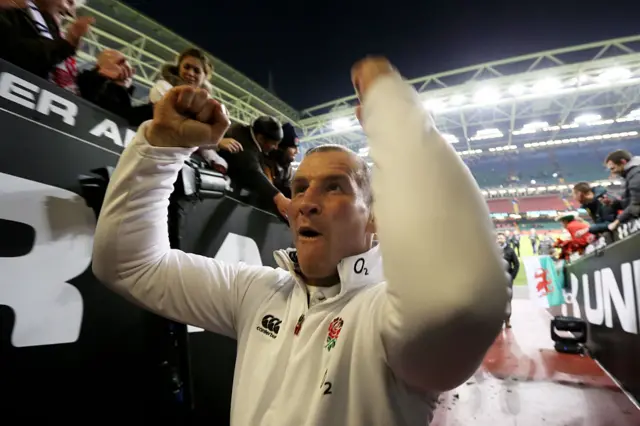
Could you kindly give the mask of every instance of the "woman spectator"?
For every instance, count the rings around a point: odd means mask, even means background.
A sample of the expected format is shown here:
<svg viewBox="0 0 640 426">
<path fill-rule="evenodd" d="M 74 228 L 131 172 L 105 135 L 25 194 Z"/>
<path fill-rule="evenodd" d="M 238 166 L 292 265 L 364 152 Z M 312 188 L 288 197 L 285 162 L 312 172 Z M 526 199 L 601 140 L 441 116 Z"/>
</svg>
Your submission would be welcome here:
<svg viewBox="0 0 640 426">
<path fill-rule="evenodd" d="M 208 81 L 211 77 L 213 72 L 213 67 L 204 52 L 196 48 L 189 48 L 179 55 L 177 64 L 166 64 L 161 70 L 161 79 L 157 81 L 151 90 L 149 96 L 151 103 L 156 104 L 172 88 L 178 86 L 187 85 L 207 90 L 211 95 L 213 91 L 213 85 Z"/>
<path fill-rule="evenodd" d="M 156 82 L 149 95 L 150 103 L 155 104 L 161 100 L 166 93 L 174 87 L 179 86 L 186 85 L 207 90 L 212 96 L 213 86 L 209 81 L 213 72 L 213 67 L 203 51 L 196 48 L 189 48 L 179 55 L 177 64 L 167 64 L 161 70 L 161 79 Z M 226 174 L 228 167 L 227 162 L 221 157 L 217 153 L 214 149 L 201 149 L 197 152 L 213 169 Z M 238 152 L 242 150 L 242 145 L 233 139 L 228 138 L 222 140 L 216 148 L 223 149 L 232 153 Z"/>
<path fill-rule="evenodd" d="M 89 30 L 94 21 L 92 17 L 81 17 L 75 20 L 67 29 L 65 35 L 61 33 L 61 22 L 65 16 L 75 17 L 77 6 L 84 2 L 80 0 L 31 0 L 26 2 L 26 8 L 13 8 L 0 11 L 0 58 L 4 59 L 67 90 L 77 93 L 76 78 L 78 73 L 74 56 L 80 44 L 82 38 Z"/>
</svg>

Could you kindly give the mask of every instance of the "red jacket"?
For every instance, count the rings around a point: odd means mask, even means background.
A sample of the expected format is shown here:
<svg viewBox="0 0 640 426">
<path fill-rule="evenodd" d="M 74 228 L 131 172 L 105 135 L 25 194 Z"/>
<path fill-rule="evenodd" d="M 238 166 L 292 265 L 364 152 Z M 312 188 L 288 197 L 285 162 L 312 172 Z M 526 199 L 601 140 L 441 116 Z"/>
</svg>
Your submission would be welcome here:
<svg viewBox="0 0 640 426">
<path fill-rule="evenodd" d="M 580 230 L 587 229 L 591 226 L 589 224 L 583 221 L 579 220 L 573 220 L 565 227 L 570 234 L 573 242 L 579 246 L 586 247 L 594 238 L 593 234 L 589 233 L 588 232 L 581 237 L 577 238 L 575 234 Z"/>
</svg>

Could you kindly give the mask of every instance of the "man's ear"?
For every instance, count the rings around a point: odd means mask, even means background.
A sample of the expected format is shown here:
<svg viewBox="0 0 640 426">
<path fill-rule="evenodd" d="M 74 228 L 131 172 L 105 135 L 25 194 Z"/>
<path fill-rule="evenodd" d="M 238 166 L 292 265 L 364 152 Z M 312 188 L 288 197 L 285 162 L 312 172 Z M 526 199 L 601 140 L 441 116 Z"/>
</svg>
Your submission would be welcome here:
<svg viewBox="0 0 640 426">
<path fill-rule="evenodd" d="M 369 221 L 368 221 L 366 229 L 367 233 L 370 233 L 375 234 L 377 231 L 376 223 L 375 218 L 373 214 L 373 212 L 370 213 Z"/>
</svg>

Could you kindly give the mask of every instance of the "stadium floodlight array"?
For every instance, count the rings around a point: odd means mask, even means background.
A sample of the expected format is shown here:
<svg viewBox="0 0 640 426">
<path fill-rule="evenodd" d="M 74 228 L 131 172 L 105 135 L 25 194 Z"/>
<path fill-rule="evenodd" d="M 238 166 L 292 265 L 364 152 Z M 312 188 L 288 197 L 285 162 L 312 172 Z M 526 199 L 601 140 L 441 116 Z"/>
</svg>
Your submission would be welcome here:
<svg viewBox="0 0 640 426">
<path fill-rule="evenodd" d="M 513 131 L 514 136 L 533 134 L 541 132 L 556 132 L 562 130 L 566 130 L 575 129 L 584 126 L 592 127 L 606 125 L 610 125 L 616 123 L 625 123 L 635 121 L 640 121 L 640 108 L 632 111 L 625 116 L 615 119 L 602 119 L 601 115 L 593 113 L 585 114 L 579 116 L 575 118 L 573 123 L 560 125 L 551 126 L 546 122 L 535 122 L 524 125 L 522 129 Z"/>
<path fill-rule="evenodd" d="M 488 198 L 506 198 L 522 196 L 530 196 L 552 194 L 562 193 L 572 190 L 574 184 L 557 184 L 559 185 L 535 186 L 527 186 L 507 188 L 482 189 L 481 194 Z M 599 180 L 590 183 L 592 187 L 601 186 L 605 187 L 621 185 L 621 182 L 617 180 Z"/>
<path fill-rule="evenodd" d="M 522 129 L 514 131 L 512 135 L 532 135 L 540 133 L 551 132 L 559 133 L 580 128 L 593 129 L 599 126 L 610 125 L 616 123 L 626 123 L 640 120 L 640 107 L 617 119 L 603 119 L 599 114 L 593 113 L 584 114 L 575 118 L 574 123 L 550 126 L 548 122 L 532 122 L 524 125 Z M 529 149 L 540 148 L 565 144 L 590 142 L 595 141 L 624 139 L 636 137 L 640 134 L 636 131 L 628 131 L 576 137 L 569 137 L 546 140 L 542 140 L 524 143 L 522 146 Z M 504 136 L 503 132 L 495 128 L 479 130 L 474 137 L 468 139 L 472 141 L 498 139 Z M 519 149 L 519 145 L 512 143 L 512 144 L 488 148 L 489 153 L 513 152 Z M 455 151 L 462 157 L 486 153 L 484 149 L 470 149 L 472 150 Z M 455 135 L 448 132 L 442 135 L 450 144 L 457 144 L 461 140 Z M 346 118 L 336 126 L 360 126 Z M 358 155 L 366 158 L 369 153 L 369 147 L 359 148 Z"/>
<path fill-rule="evenodd" d="M 636 121 L 640 121 L 640 108 L 632 111 L 625 116 L 617 119 L 603 119 L 601 115 L 594 113 L 583 114 L 575 118 L 573 123 L 569 124 L 557 125 L 550 126 L 548 122 L 532 122 L 524 125 L 521 130 L 516 130 L 512 133 L 514 136 L 527 135 L 533 135 L 538 133 L 551 132 L 556 133 L 580 128 L 584 128 L 588 129 L 606 125 L 611 125 L 615 123 L 626 123 Z M 522 145 L 526 148 L 536 148 L 540 147 L 578 142 L 587 142 L 595 140 L 612 139 L 619 139 L 637 136 L 637 132 L 618 132 L 598 135 L 591 135 L 586 137 L 564 138 L 542 141 L 529 142 Z M 490 139 L 494 137 L 498 138 L 502 136 L 502 132 L 498 129 L 489 129 L 485 131 L 479 131 L 477 135 L 468 140 L 473 141 Z M 488 152 L 497 152 L 514 150 L 514 144 L 499 147 L 489 148 Z M 455 135 L 449 134 L 448 137 L 458 139 Z"/>
<path fill-rule="evenodd" d="M 640 77 L 634 76 L 633 72 L 626 68 L 620 67 L 613 67 L 603 70 L 594 70 L 582 74 L 577 78 L 562 79 L 553 77 L 547 77 L 525 83 L 515 83 L 506 88 L 499 88 L 488 83 L 471 95 L 460 93 L 453 93 L 448 97 L 432 97 L 433 93 L 428 94 L 429 98 L 423 100 L 423 106 L 434 114 L 440 115 L 459 112 L 461 109 L 476 108 L 504 103 L 521 102 L 564 95 L 622 86 L 640 84 Z M 335 118 L 328 123 L 333 134 L 362 130 L 353 115 Z M 503 132 L 498 129 L 483 129 L 468 140 L 475 141 L 504 137 Z M 574 124 L 580 124 L 580 119 L 584 122 L 595 121 L 593 116 L 584 115 Z M 513 135 L 531 133 L 532 128 L 520 130 Z M 553 131 L 549 127 L 547 131 Z"/>
<path fill-rule="evenodd" d="M 628 138 L 637 137 L 639 133 L 635 131 L 612 133 L 582 137 L 578 137 L 558 139 L 528 143 L 523 144 L 524 148 L 535 148 L 560 145 L 564 144 L 589 142 L 607 140 L 625 139 Z"/>
<path fill-rule="evenodd" d="M 614 66 L 603 69 L 588 70 L 575 77 L 558 75 L 554 76 L 545 76 L 538 79 L 512 83 L 508 86 L 495 84 L 490 81 L 482 84 L 472 94 L 452 93 L 448 96 L 438 96 L 439 89 L 429 93 L 422 103 L 434 114 L 456 113 L 462 109 L 479 107 L 504 103 L 521 102 L 539 99 L 604 89 L 614 86 L 626 86 L 640 83 L 640 78 L 632 71 L 625 67 Z"/>
<path fill-rule="evenodd" d="M 541 148 L 566 144 L 577 143 L 582 143 L 606 140 L 617 140 L 637 137 L 640 133 L 636 131 L 631 131 L 627 132 L 623 132 L 602 134 L 579 137 L 567 138 L 532 142 L 523 144 L 523 147 L 528 149 Z M 488 152 L 493 153 L 514 152 L 520 149 L 516 144 L 488 148 Z M 476 156 L 486 152 L 482 149 L 471 149 L 473 150 L 455 151 L 460 157 Z M 368 157 L 369 153 L 369 147 L 359 148 L 359 150 L 357 154 L 362 157 Z M 458 143 L 451 140 L 456 137 L 446 133 L 444 136 L 450 143 Z"/>
<path fill-rule="evenodd" d="M 490 128 L 488 129 L 482 129 L 477 131 L 475 136 L 472 137 L 468 140 L 473 141 L 478 141 L 482 140 L 495 139 L 504 137 L 503 132 L 496 128 Z"/>
<path fill-rule="evenodd" d="M 334 130 L 339 131 L 347 131 L 361 128 L 361 127 L 357 120 L 353 117 L 343 117 L 332 120 L 331 125 Z"/>
</svg>

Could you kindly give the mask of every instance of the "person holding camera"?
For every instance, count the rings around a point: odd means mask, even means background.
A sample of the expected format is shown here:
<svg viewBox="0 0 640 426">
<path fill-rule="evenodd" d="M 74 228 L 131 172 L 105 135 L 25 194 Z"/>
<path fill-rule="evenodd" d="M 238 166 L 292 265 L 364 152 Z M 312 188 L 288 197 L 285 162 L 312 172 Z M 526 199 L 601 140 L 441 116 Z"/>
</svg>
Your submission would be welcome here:
<svg viewBox="0 0 640 426">
<path fill-rule="evenodd" d="M 283 138 L 278 147 L 267 155 L 267 172 L 268 176 L 276 188 L 287 198 L 291 198 L 291 181 L 293 177 L 293 169 L 292 164 L 295 160 L 295 158 L 299 151 L 299 139 L 293 126 L 289 122 L 282 125 L 283 131 Z"/>
<path fill-rule="evenodd" d="M 242 150 L 236 153 L 220 152 L 221 156 L 226 160 L 229 166 L 228 173 L 236 190 L 246 189 L 252 192 L 257 198 L 257 206 L 266 210 L 275 210 L 285 219 L 290 201 L 274 184 L 266 173 L 270 173 L 268 165 L 267 156 L 277 149 L 284 136 L 282 125 L 275 117 L 263 116 L 254 120 L 251 125 L 233 124 L 225 136 L 225 140 L 230 139 L 236 141 L 242 146 Z"/>
</svg>

